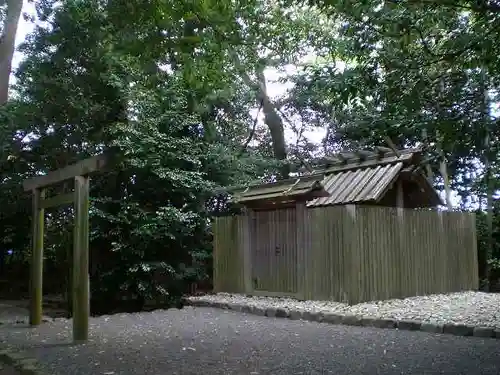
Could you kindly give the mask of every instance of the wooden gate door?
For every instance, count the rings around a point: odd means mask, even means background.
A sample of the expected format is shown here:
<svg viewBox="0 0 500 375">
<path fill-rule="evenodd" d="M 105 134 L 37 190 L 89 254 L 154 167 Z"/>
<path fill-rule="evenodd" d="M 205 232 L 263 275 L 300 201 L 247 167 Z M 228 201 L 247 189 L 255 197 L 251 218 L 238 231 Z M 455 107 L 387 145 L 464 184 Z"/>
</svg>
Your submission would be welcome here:
<svg viewBox="0 0 500 375">
<path fill-rule="evenodd" d="M 252 246 L 252 282 L 254 291 L 270 292 L 277 295 L 294 295 L 297 291 L 297 241 L 296 208 L 287 208 L 287 209 L 256 211 L 254 214 Z"/>
</svg>

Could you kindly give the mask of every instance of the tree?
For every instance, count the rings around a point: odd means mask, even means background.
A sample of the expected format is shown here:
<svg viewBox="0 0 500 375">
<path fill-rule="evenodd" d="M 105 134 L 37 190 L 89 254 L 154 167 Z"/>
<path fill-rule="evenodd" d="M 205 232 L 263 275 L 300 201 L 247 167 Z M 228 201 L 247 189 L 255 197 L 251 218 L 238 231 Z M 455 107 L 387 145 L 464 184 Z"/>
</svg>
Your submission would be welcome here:
<svg viewBox="0 0 500 375">
<path fill-rule="evenodd" d="M 13 58 L 15 47 L 15 42 L 18 25 L 22 9 L 22 0 L 5 0 L 0 3 L 0 74 L 0 105 L 4 104 L 8 100 L 9 79 L 11 71 Z"/>
<path fill-rule="evenodd" d="M 192 4 L 154 2 L 147 6 L 132 3 L 75 0 L 65 2 L 56 8 L 47 2 L 37 9 L 48 24 L 37 28 L 22 47 L 25 57 L 17 73 L 17 101 L 13 102 L 9 114 L 15 126 L 13 130 L 23 139 L 29 136 L 13 154 L 27 176 L 64 166 L 89 155 L 108 150 L 117 152 L 117 170 L 109 175 L 95 178 L 92 185 L 91 230 L 91 270 L 93 309 L 98 311 L 131 299 L 138 305 L 127 307 L 139 310 L 147 300 L 157 296 L 177 302 L 189 283 L 206 277 L 206 262 L 210 254 L 210 198 L 217 187 L 242 182 L 258 176 L 268 166 L 266 160 L 251 149 L 240 153 L 249 125 L 246 103 L 238 98 L 240 86 L 229 84 L 231 76 L 218 69 L 225 58 L 218 47 L 219 41 L 212 29 L 197 30 L 204 38 L 192 38 L 187 27 Z M 66 233 L 68 209 L 48 214 L 48 233 Z M 47 257 L 62 271 L 66 257 L 64 246 L 48 248 L 55 251 Z M 9 219 L 18 212 L 9 212 Z"/>
</svg>

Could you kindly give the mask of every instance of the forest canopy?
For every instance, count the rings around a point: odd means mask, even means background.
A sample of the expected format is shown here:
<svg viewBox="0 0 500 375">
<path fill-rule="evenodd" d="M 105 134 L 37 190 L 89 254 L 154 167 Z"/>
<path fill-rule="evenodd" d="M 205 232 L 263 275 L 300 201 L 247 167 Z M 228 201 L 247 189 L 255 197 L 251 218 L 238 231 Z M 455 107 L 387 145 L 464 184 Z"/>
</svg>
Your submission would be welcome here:
<svg viewBox="0 0 500 375">
<path fill-rule="evenodd" d="M 500 83 L 500 3 L 493 0 L 307 1 L 222 0 L 163 1 L 43 0 L 22 10 L 17 0 L 0 1 L 0 231 L 0 273 L 5 276 L 7 267 L 26 274 L 30 251 L 30 196 L 22 191 L 23 180 L 110 149 L 121 155 L 115 170 L 91 181 L 90 237 L 92 294 L 96 304 L 125 296 L 139 301 L 168 293 L 174 301 L 192 283 L 211 279 L 211 218 L 228 210 L 225 200 L 214 194 L 220 187 L 287 177 L 335 152 L 391 144 L 401 147 L 423 146 L 436 188 L 442 192 L 448 209 L 477 211 L 481 277 L 487 277 L 487 262 L 495 273 L 500 260 L 499 206 L 497 202 L 499 166 L 498 87 Z M 67 273 L 72 237 L 72 209 L 64 208 L 47 212 L 46 254 L 47 272 Z M 17 25 L 34 23 L 34 29 L 15 46 Z M 19 66 L 11 66 L 15 47 L 21 57 Z M 58 289 L 62 284 L 55 280 L 46 290 Z M 161 283 L 153 274 L 164 274 Z"/>
</svg>

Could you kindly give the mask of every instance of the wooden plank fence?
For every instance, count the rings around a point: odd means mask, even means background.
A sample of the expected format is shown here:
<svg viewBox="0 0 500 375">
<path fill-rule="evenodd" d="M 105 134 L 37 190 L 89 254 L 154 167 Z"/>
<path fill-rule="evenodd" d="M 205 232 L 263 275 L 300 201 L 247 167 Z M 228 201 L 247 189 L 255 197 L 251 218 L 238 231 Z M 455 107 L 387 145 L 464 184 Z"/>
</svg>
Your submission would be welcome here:
<svg viewBox="0 0 500 375">
<path fill-rule="evenodd" d="M 245 235 L 246 226 L 256 222 L 244 216 L 220 217 L 215 220 L 214 235 L 214 290 L 220 292 L 278 295 L 290 295 L 290 285 L 299 286 L 296 296 L 304 299 L 331 300 L 351 303 L 466 290 L 478 289 L 478 275 L 475 215 L 471 213 L 446 212 L 354 205 L 323 207 L 297 210 L 296 230 L 287 229 L 287 236 L 277 235 L 283 249 L 294 247 L 298 264 L 289 264 L 290 276 L 281 269 L 276 272 L 282 280 L 277 284 L 283 289 L 270 291 L 254 290 L 251 270 L 262 270 L 278 261 L 265 261 L 263 257 L 245 256 L 245 250 L 255 254 L 257 243 L 262 248 L 262 242 Z"/>
</svg>

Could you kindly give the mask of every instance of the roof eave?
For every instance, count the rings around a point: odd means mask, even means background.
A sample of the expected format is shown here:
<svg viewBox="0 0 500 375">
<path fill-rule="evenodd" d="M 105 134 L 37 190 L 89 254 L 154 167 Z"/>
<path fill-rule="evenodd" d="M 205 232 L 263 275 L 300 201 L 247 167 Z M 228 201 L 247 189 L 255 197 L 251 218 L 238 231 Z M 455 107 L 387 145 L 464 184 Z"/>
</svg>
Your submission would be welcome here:
<svg viewBox="0 0 500 375">
<path fill-rule="evenodd" d="M 232 200 L 233 202 L 245 205 L 250 202 L 261 201 L 268 201 L 272 200 L 279 201 L 301 200 L 314 199 L 318 197 L 323 197 L 329 195 L 320 181 L 309 178 L 307 179 L 297 178 L 299 179 L 295 179 L 295 184 L 283 185 L 283 190 L 277 191 L 265 192 L 259 195 L 258 188 L 260 187 L 253 187 L 258 191 L 250 192 L 250 194 L 245 194 L 245 190 L 241 194 L 236 194 Z M 309 184 L 309 185 L 299 187 L 295 187 L 299 182 Z M 268 187 L 270 185 L 262 185 Z"/>
</svg>

